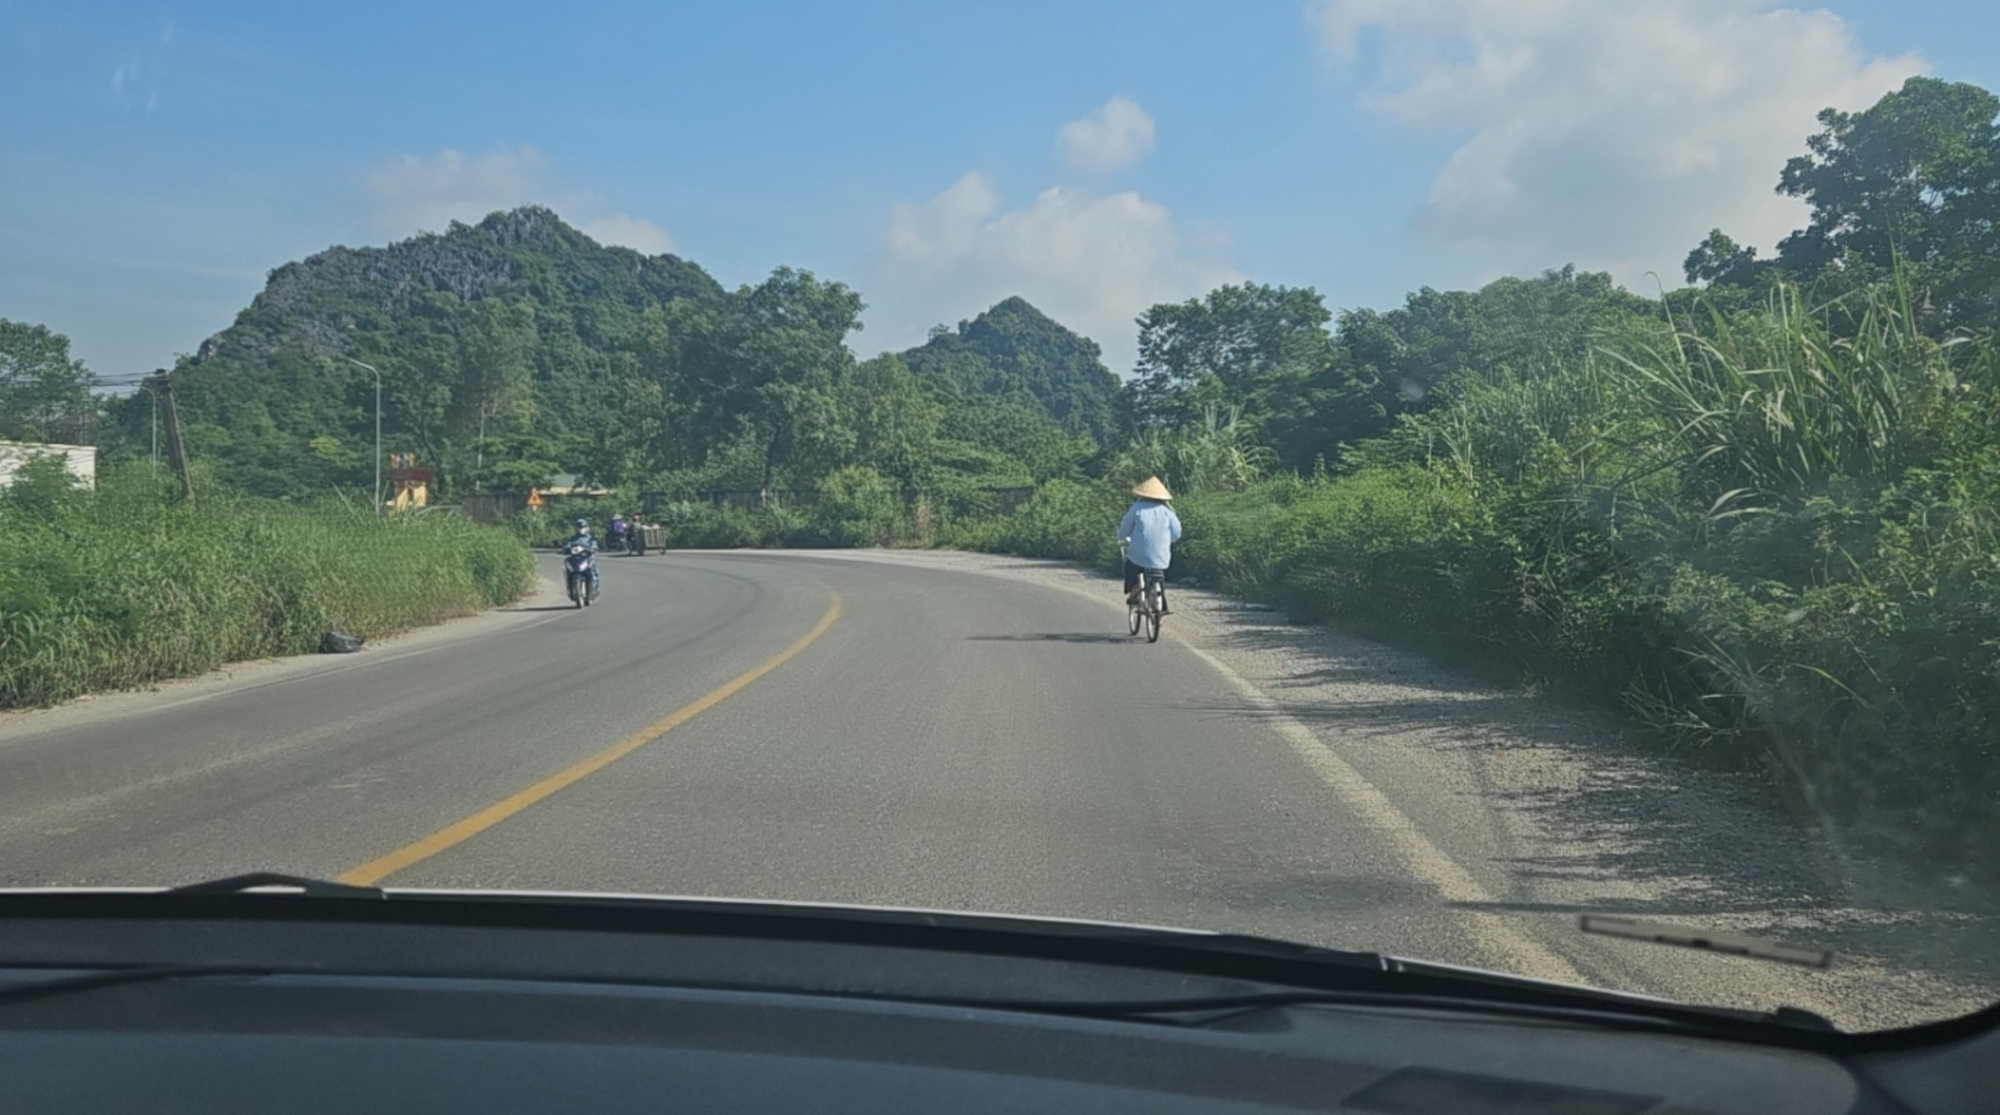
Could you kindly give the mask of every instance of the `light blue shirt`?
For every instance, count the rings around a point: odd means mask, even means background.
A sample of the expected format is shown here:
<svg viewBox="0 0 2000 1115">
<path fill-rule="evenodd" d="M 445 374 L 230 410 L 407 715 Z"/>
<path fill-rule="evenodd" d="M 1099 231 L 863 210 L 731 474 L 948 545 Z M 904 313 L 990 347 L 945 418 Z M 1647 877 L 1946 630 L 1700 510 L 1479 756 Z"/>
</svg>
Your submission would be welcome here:
<svg viewBox="0 0 2000 1115">
<path fill-rule="evenodd" d="M 1119 538 L 1129 539 L 1126 558 L 1135 565 L 1149 569 L 1168 569 L 1171 558 L 1171 545 L 1181 537 L 1182 525 L 1172 507 L 1164 502 L 1142 499 L 1134 503 L 1124 516 L 1119 528 Z"/>
</svg>

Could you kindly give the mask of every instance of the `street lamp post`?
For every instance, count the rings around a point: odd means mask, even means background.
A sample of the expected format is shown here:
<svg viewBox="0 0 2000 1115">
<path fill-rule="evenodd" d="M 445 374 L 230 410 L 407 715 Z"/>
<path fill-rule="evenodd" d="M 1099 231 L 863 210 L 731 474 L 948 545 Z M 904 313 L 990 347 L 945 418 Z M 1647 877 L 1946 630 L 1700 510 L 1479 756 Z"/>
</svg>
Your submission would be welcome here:
<svg viewBox="0 0 2000 1115">
<path fill-rule="evenodd" d="M 382 454 L 381 449 L 381 371 L 369 364 L 351 357 L 342 358 L 373 373 L 375 378 L 375 408 L 374 431 L 375 437 L 374 460 L 375 467 L 374 490 L 374 500 L 378 517 L 385 515 L 381 483 Z"/>
</svg>

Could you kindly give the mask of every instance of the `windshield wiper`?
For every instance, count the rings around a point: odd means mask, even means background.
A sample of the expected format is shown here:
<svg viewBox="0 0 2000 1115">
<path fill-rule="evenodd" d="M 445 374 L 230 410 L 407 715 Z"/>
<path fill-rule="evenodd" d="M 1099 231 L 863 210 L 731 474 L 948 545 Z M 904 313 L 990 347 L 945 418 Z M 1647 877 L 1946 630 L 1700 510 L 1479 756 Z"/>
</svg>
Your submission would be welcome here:
<svg viewBox="0 0 2000 1115">
<path fill-rule="evenodd" d="M 262 888 L 276 888 L 295 891 L 309 897 L 386 898 L 385 892 L 379 887 L 348 884 L 310 877 L 273 872 L 251 872 L 168 888 L 164 893 L 179 895 L 226 895 L 247 893 Z"/>
<path fill-rule="evenodd" d="M 1612 1028 L 1742 1036 L 1747 1031 L 1776 1026 L 1814 1031 L 1831 1028 L 1811 1013 L 1784 1009 L 1768 1014 L 1683 1006 L 1670 1012 L 1637 1012 L 1614 1000 L 1588 1005 L 1396 992 L 1323 990 L 1267 992 L 1165 1000 L 1095 1001 L 979 999 L 884 996 L 893 1000 L 943 1006 L 1004 1010 L 1118 1021 L 1153 1022 L 1201 1028 L 1265 1010 L 1302 1006 L 1350 1006 L 1492 1014 Z"/>
<path fill-rule="evenodd" d="M 1665 923 L 1625 917 L 1586 914 L 1580 917 L 1580 929 L 1584 932 L 1644 941 L 1749 958 L 1775 961 L 1822 969 L 1830 968 L 1835 955 L 1832 949 L 1791 945 L 1737 933 L 1699 929 Z"/>
<path fill-rule="evenodd" d="M 1665 1027 L 1767 1040 L 1836 1029 L 1812 1012 L 1783 1007 L 1769 1011 L 1685 1004 L 1372 953 L 1348 952 L 1264 938 L 1081 923 L 1016 922 L 984 915 L 621 896 L 483 894 L 479 892 L 397 892 L 287 874 L 259 872 L 205 881 L 157 892 L 170 896 L 231 899 L 264 896 L 363 899 L 320 907 L 317 915 L 374 919 L 382 906 L 398 906 L 397 920 L 418 924 L 523 925 L 546 929 L 581 927 L 594 930 L 874 945 L 1119 965 L 1222 977 L 1285 989 L 1219 998 L 1101 1002 L 1070 1000 L 944 999 L 888 994 L 884 1000 L 1201 1026 L 1255 1010 L 1314 1004 L 1476 1011 L 1605 1025 Z M 1757 957 L 1786 947 L 1662 926 L 1663 932 L 1620 932 L 1625 936 Z M 178 975 L 229 974 L 240 970 L 165 968 L 79 978 L 78 988 Z M 813 994 L 808 990 L 771 987 L 695 987 L 707 990 Z M 145 913 L 144 898 L 111 897 L 126 916 Z M 1584 928 L 1605 933 L 1609 922 L 1634 922 L 1592 916 Z"/>
<path fill-rule="evenodd" d="M 1675 1010 L 1670 1014 L 1622 1010 L 1616 1001 L 1594 1006 L 1373 991 L 1283 991 L 1166 999 L 1108 1000 L 950 996 L 805 988 L 751 984 L 583 979 L 528 982 L 574 982 L 741 994 L 769 995 L 995 1011 L 1200 1028 L 1263 1011 L 1305 1006 L 1355 1006 L 1490 1014 L 1608 1028 L 1744 1037 L 1775 1024 L 1812 1030 L 1814 1019 L 1791 1016 L 1790 1011 L 1762 1017 L 1700 1008 Z M 268 977 L 288 974 L 286 969 L 261 966 L 221 965 L 146 965 L 80 973 L 0 988 L 0 1007 L 131 984 L 225 976 Z M 317 971 L 289 973 L 341 978 L 344 973 Z"/>
</svg>

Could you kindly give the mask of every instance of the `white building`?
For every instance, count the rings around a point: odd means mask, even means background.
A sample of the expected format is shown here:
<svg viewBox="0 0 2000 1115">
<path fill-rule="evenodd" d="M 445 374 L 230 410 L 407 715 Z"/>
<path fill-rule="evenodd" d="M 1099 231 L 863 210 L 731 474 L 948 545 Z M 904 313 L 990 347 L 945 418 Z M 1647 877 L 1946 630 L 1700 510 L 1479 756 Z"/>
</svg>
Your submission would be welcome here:
<svg viewBox="0 0 2000 1115">
<path fill-rule="evenodd" d="M 21 465 L 33 458 L 48 455 L 61 455 L 69 471 L 87 486 L 94 487 L 95 479 L 96 447 L 50 443 L 41 445 L 0 440 L 0 489 L 9 486 Z"/>
</svg>

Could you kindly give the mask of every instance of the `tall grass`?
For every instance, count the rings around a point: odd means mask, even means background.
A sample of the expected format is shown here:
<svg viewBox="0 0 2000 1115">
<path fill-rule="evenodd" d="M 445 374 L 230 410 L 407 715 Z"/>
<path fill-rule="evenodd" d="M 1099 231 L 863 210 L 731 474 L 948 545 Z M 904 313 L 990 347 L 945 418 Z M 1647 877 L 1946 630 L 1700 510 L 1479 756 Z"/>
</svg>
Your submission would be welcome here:
<svg viewBox="0 0 2000 1115">
<path fill-rule="evenodd" d="M 1723 503 L 1798 500 L 1846 478 L 1890 477 L 1937 451 L 1932 440 L 1940 406 L 1954 399 L 1958 385 L 1949 352 L 1966 339 L 1939 344 L 1922 333 L 1904 288 L 1868 289 L 1850 296 L 1854 304 L 1808 309 L 1797 287 L 1780 286 L 1765 313 L 1733 319 L 1714 309 L 1701 332 L 1679 331 L 1660 343 L 1609 352 L 1634 404 L 1633 415 L 1661 425 L 1640 432 L 1686 466 L 1691 479 L 1709 483 Z"/>
<path fill-rule="evenodd" d="M 1174 430 L 1151 430 L 1134 440 L 1112 459 L 1107 476 L 1129 488 L 1152 476 L 1162 478 L 1172 491 L 1189 493 L 1213 490 L 1240 490 L 1270 474 L 1276 463 L 1275 453 L 1253 442 L 1248 436 L 1237 409 L 1222 410 L 1212 405 L 1205 408 L 1200 423 Z"/>
<path fill-rule="evenodd" d="M 450 520 L 414 517 L 379 519 L 340 505 L 307 509 L 209 499 L 193 506 L 166 502 L 136 478 L 111 477 L 96 493 L 76 492 L 44 475 L 30 479 L 0 499 L 0 707 L 52 704 L 93 690 L 130 687 L 205 671 L 231 661 L 313 651 L 329 628 L 375 637 L 469 613 L 516 598 L 533 580 L 532 557 L 504 532 Z"/>
<path fill-rule="evenodd" d="M 1454 402 L 1351 456 L 1364 465 L 1337 478 L 1281 479 L 1186 500 L 1183 562 L 1239 590 L 1482 670 L 1623 710 L 1670 747 L 1706 762 L 1767 769 L 1830 825 L 2000 876 L 2000 351 L 1992 338 L 1928 339 L 1902 290 L 1891 287 L 1815 308 L 1784 287 L 1762 311 L 1605 338 L 1590 360 L 1469 384 Z"/>
</svg>

